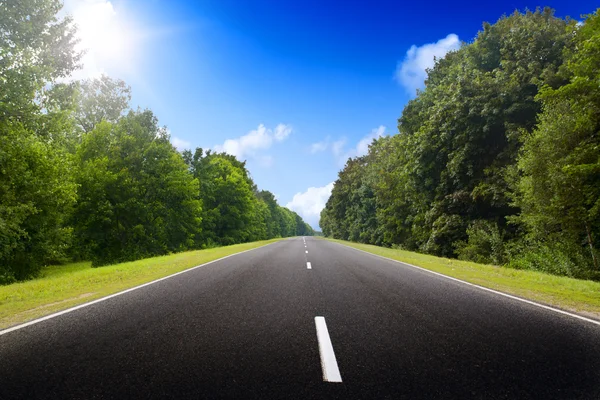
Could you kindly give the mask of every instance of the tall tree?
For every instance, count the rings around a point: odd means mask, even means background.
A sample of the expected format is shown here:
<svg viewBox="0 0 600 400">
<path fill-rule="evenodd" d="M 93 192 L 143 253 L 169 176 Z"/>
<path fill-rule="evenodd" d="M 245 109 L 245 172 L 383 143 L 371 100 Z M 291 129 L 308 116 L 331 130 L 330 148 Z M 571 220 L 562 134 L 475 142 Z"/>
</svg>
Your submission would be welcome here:
<svg viewBox="0 0 600 400">
<path fill-rule="evenodd" d="M 189 172 L 184 160 L 171 144 L 165 130 L 157 125 L 156 119 L 150 111 L 132 112 L 115 124 L 100 122 L 94 130 L 85 136 L 77 154 L 79 166 L 77 181 L 80 186 L 80 197 L 73 216 L 73 222 L 81 257 L 90 257 L 96 266 L 194 248 L 195 238 L 200 234 L 201 202 L 197 199 L 198 182 Z"/>
<path fill-rule="evenodd" d="M 40 103 L 35 101 L 36 97 L 42 96 L 44 87 L 60 78 L 66 77 L 77 67 L 81 55 L 73 51 L 76 41 L 74 28 L 69 17 L 59 18 L 57 14 L 63 5 L 57 0 L 5 0 L 0 3 L 0 80 L 2 87 L 0 94 L 0 119 L 32 123 L 32 115 L 39 113 Z"/>
<path fill-rule="evenodd" d="M 200 181 L 199 195 L 203 204 L 203 236 L 200 244 L 205 246 L 226 245 L 247 241 L 252 234 L 251 222 L 253 213 L 255 209 L 253 191 L 253 184 L 245 167 L 245 163 L 240 162 L 232 156 L 222 153 L 213 153 L 209 150 L 205 154 L 202 149 L 198 148 L 193 156 L 189 151 L 184 154 L 184 158 L 188 161 L 193 174 Z"/>
<path fill-rule="evenodd" d="M 45 263 L 62 259 L 69 240 L 69 230 L 63 223 L 67 212 L 75 199 L 75 186 L 72 181 L 72 168 L 68 154 L 63 149 L 65 130 L 71 128 L 68 116 L 53 104 L 58 100 L 59 91 L 49 89 L 50 85 L 58 79 L 68 76 L 77 65 L 80 56 L 74 51 L 75 33 L 68 18 L 58 19 L 57 14 L 61 7 L 61 2 L 52 0 L 9 0 L 0 2 L 0 127 L 0 283 L 34 276 Z"/>
<path fill-rule="evenodd" d="M 78 128 L 83 132 L 91 132 L 99 122 L 105 121 L 115 124 L 128 108 L 131 97 L 131 89 L 124 81 L 111 78 L 103 74 L 100 78 L 89 79 L 79 82 L 77 87 L 75 120 Z"/>
<path fill-rule="evenodd" d="M 285 236 L 282 230 L 282 226 L 284 226 L 284 222 L 282 212 L 279 205 L 278 205 L 274 195 L 270 191 L 262 190 L 257 193 L 257 197 L 263 201 L 267 206 L 269 210 L 269 218 L 266 222 L 267 228 L 267 234 L 268 238 L 281 237 Z"/>
<path fill-rule="evenodd" d="M 336 183 L 323 215 L 323 231 L 335 237 L 404 247 L 449 257 L 456 256 L 457 244 L 468 239 L 471 223 L 477 220 L 489 221 L 476 226 L 496 226 L 507 236 L 515 235 L 515 228 L 506 224 L 506 217 L 519 212 L 510 201 L 510 186 L 506 178 L 507 168 L 515 164 L 523 133 L 533 129 L 541 105 L 535 97 L 541 87 L 545 85 L 555 88 L 565 82 L 558 72 L 563 62 L 562 51 L 572 45 L 572 33 L 565 29 L 575 23 L 556 18 L 550 8 L 533 12 L 515 13 L 492 24 L 486 24 L 473 43 L 468 44 L 438 60 L 428 72 L 425 89 L 407 104 L 399 120 L 399 136 L 375 142 L 366 157 L 349 161 Z"/>
<path fill-rule="evenodd" d="M 565 53 L 567 60 L 563 72 L 568 79 L 568 84 L 558 88 L 547 85 L 538 97 L 544 106 L 539 118 L 539 124 L 532 133 L 525 136 L 523 148 L 518 161 L 519 178 L 517 190 L 516 203 L 522 210 L 521 215 L 513 219 L 526 225 L 531 238 L 543 243 L 555 253 L 555 258 L 566 258 L 570 259 L 561 273 L 572 275 L 581 275 L 579 259 L 583 257 L 596 276 L 600 277 L 600 265 L 598 248 L 600 244 L 600 85 L 600 16 L 597 12 L 588 16 L 581 27 L 570 26 L 569 31 L 575 34 L 575 49 L 566 48 Z"/>
</svg>

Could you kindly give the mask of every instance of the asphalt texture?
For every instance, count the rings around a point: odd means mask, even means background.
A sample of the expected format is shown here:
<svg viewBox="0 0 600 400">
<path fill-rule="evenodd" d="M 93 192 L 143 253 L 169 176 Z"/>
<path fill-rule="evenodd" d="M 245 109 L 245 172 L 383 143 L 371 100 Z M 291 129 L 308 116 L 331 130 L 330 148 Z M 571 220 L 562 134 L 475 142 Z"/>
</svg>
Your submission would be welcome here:
<svg viewBox="0 0 600 400">
<path fill-rule="evenodd" d="M 495 294 L 331 242 L 308 237 L 288 239 L 214 263 L 107 300 L 0 336 L 0 399 L 322 399 L 600 399 L 600 326 Z M 343 383 L 324 382 L 314 317 L 324 316 Z"/>
</svg>

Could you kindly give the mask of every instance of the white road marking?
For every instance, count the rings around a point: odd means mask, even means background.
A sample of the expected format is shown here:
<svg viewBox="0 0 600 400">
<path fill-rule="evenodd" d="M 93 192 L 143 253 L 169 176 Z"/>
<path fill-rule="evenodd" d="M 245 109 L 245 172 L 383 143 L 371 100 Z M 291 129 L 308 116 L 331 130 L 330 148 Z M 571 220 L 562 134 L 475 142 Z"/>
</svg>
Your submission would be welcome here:
<svg viewBox="0 0 600 400">
<path fill-rule="evenodd" d="M 588 318 L 566 311 L 525 299 L 478 285 L 426 269 L 421 267 L 375 254 L 340 243 L 331 242 L 339 245 L 377 257 L 381 258 L 401 264 L 424 271 L 431 274 L 468 285 L 486 291 L 534 306 L 565 315 L 584 321 L 600 326 L 600 321 L 595 320 Z"/>
<path fill-rule="evenodd" d="M 324 317 L 316 316 L 315 320 L 318 342 L 323 376 L 323 380 L 327 382 L 342 382 L 342 380 L 334 352 L 333 348 Z"/>
<path fill-rule="evenodd" d="M 307 262 L 307 269 L 312 269 L 311 264 L 311 262 Z"/>
<path fill-rule="evenodd" d="M 306 250 L 305 253 L 308 254 L 308 250 Z"/>
<path fill-rule="evenodd" d="M 182 271 L 142 284 L 108 296 L 104 297 L 70 308 L 18 325 L 2 330 L 0 330 L 0 336 L 38 323 L 50 319 L 72 312 L 77 310 L 127 293 L 153 284 L 191 271 L 228 258 L 242 254 L 247 252 L 256 250 L 280 242 L 274 242 L 255 248 L 228 255 Z"/>
</svg>

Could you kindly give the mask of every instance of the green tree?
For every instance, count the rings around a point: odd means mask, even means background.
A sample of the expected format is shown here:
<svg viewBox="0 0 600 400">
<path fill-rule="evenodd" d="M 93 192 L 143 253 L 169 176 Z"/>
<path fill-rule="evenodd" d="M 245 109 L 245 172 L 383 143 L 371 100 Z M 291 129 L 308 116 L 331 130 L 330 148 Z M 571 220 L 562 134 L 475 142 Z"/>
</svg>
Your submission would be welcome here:
<svg viewBox="0 0 600 400">
<path fill-rule="evenodd" d="M 565 49 L 567 60 L 563 72 L 569 83 L 557 89 L 547 85 L 538 97 L 544 105 L 537 128 L 525 137 L 522 151 L 518 161 L 519 177 L 515 202 L 522 210 L 521 215 L 512 219 L 525 225 L 531 239 L 544 244 L 551 252 L 565 253 L 571 258 L 571 268 L 560 272 L 569 275 L 586 275 L 585 271 L 593 270 L 596 276 L 600 276 L 600 266 L 598 248 L 600 243 L 600 88 L 598 84 L 600 78 L 600 16 L 597 12 L 588 16 L 581 27 L 569 27 L 575 38 L 575 49 Z M 583 266 L 578 260 L 582 254 L 587 254 L 587 261 Z"/>
<path fill-rule="evenodd" d="M 282 230 L 282 226 L 284 226 L 284 222 L 282 212 L 280 206 L 278 205 L 274 195 L 270 192 L 265 190 L 261 190 L 256 194 L 258 198 L 262 200 L 267 206 L 269 211 L 268 220 L 266 221 L 267 229 L 267 238 L 283 237 L 284 233 Z"/>
<path fill-rule="evenodd" d="M 506 217 L 519 212 L 510 205 L 508 184 L 505 179 L 506 168 L 515 163 L 522 133 L 533 130 L 540 107 L 534 96 L 543 85 L 557 86 L 563 81 L 557 73 L 563 61 L 562 50 L 572 44 L 567 29 L 569 22 L 554 17 L 552 9 L 534 12 L 516 13 L 502 18 L 494 25 L 486 24 L 474 42 L 440 60 L 429 73 L 426 88 L 407 110 L 399 121 L 400 132 L 412 138 L 403 140 L 407 153 L 407 190 L 423 194 L 424 200 L 415 218 L 416 225 L 414 231 L 420 250 L 444 256 L 455 256 L 455 242 L 467 239 L 466 229 L 471 221 L 484 219 L 498 225 L 503 231 L 507 230 Z"/>
<path fill-rule="evenodd" d="M 456 257 L 456 243 L 468 241 L 467 231 L 473 221 L 484 220 L 497 227 L 502 237 L 512 238 L 517 234 L 516 229 L 506 223 L 506 217 L 517 214 L 519 210 L 510 202 L 510 185 L 506 178 L 507 170 L 515 164 L 522 135 L 534 128 L 541 103 L 534 97 L 542 86 L 558 87 L 565 82 L 559 71 L 563 62 L 562 49 L 572 47 L 572 32 L 566 29 L 575 23 L 554 17 L 552 9 L 544 9 L 533 12 L 515 13 L 492 24 L 485 24 L 474 41 L 436 61 L 435 66 L 429 70 L 425 89 L 406 105 L 399 121 L 399 134 L 394 137 L 376 141 L 364 158 L 349 161 L 337 180 L 325 210 L 321 224 L 325 234 L 340 238 L 379 244 L 400 246 L 448 257 Z"/>
<path fill-rule="evenodd" d="M 64 93 L 50 86 L 58 79 L 68 76 L 77 65 L 80 56 L 73 49 L 75 44 L 74 31 L 68 18 L 60 19 L 56 15 L 61 7 L 60 1 L 44 0 L 10 0 L 0 2 L 0 129 L 0 283 L 32 277 L 37 273 L 43 264 L 63 259 L 69 242 L 70 230 L 64 226 L 64 221 L 70 207 L 75 199 L 75 186 L 72 180 L 72 166 L 70 158 L 64 150 L 65 138 L 72 127 L 69 116 L 61 106 Z"/>
<path fill-rule="evenodd" d="M 282 220 L 281 233 L 282 231 L 282 237 L 290 237 L 296 235 L 296 219 L 292 211 L 284 207 L 279 207 L 283 217 Z"/>
<path fill-rule="evenodd" d="M 91 257 L 95 266 L 126 261 L 194 248 L 195 240 L 201 229 L 201 202 L 197 199 L 198 182 L 189 172 L 184 160 L 171 144 L 165 130 L 157 125 L 156 119 L 150 111 L 129 113 L 115 124 L 101 122 L 84 139 L 77 153 L 79 168 L 77 179 L 80 189 L 79 200 L 73 216 L 73 223 L 81 257 Z"/>
<path fill-rule="evenodd" d="M 44 264 L 64 260 L 70 239 L 70 229 L 64 225 L 67 212 L 75 201 L 75 185 L 72 180 L 72 163 L 65 153 L 40 139 L 37 135 L 18 123 L 2 121 L 0 125 L 0 284 L 30 278 L 36 275 Z"/>
<path fill-rule="evenodd" d="M 245 163 L 240 162 L 232 156 L 222 153 L 213 153 L 209 150 L 205 154 L 202 149 L 198 148 L 193 156 L 189 151 L 184 153 L 184 157 L 187 161 L 193 175 L 200 181 L 199 195 L 203 204 L 203 236 L 199 244 L 204 246 L 227 245 L 248 241 L 253 234 L 260 236 L 260 232 L 253 231 L 251 222 L 254 218 L 255 206 L 253 191 L 253 184 L 245 167 Z"/>
<path fill-rule="evenodd" d="M 77 91 L 75 96 L 76 104 L 75 120 L 79 131 L 86 133 L 92 131 L 98 123 L 104 121 L 116 123 L 128 108 L 131 97 L 131 89 L 124 81 L 110 78 L 104 74 L 99 78 L 83 80 L 76 85 Z"/>
<path fill-rule="evenodd" d="M 0 83 L 2 87 L 0 94 L 0 119 L 18 120 L 30 127 L 40 109 L 40 102 L 34 101 L 42 96 L 44 87 L 60 78 L 68 77 L 77 66 L 81 55 L 73 51 L 76 43 L 75 32 L 69 17 L 60 19 L 56 16 L 63 4 L 57 0 L 5 0 L 0 3 Z"/>
</svg>

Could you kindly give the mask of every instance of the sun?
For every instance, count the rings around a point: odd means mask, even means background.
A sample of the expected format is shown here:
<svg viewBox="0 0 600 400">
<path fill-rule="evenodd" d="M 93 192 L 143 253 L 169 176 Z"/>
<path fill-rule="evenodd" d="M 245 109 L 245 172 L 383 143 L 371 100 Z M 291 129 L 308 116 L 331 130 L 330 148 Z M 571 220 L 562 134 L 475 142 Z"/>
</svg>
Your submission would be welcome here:
<svg viewBox="0 0 600 400">
<path fill-rule="evenodd" d="M 134 21 L 127 17 L 120 9 L 118 13 L 110 1 L 100 0 L 71 0 L 71 12 L 74 21 L 77 26 L 77 35 L 79 39 L 78 50 L 86 52 L 83 58 L 84 70 L 88 70 L 85 75 L 99 75 L 107 70 L 128 71 L 134 70 L 137 59 L 140 55 L 142 36 Z"/>
</svg>

